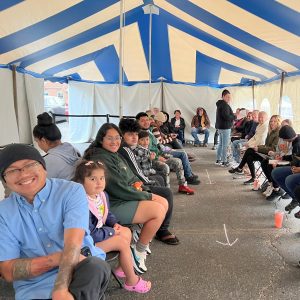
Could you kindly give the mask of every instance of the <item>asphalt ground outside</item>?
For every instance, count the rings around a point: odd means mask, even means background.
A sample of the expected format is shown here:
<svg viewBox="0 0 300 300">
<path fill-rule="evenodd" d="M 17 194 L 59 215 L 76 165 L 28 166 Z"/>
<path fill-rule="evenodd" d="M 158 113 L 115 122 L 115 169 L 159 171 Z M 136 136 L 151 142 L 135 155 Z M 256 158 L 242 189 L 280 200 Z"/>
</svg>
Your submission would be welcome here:
<svg viewBox="0 0 300 300">
<path fill-rule="evenodd" d="M 204 299 L 236 299 L 240 300 L 253 299 L 300 299 L 300 270 L 297 266 L 300 255 L 300 236 L 299 231 L 300 221 L 293 217 L 295 210 L 289 215 L 285 215 L 283 229 L 275 229 L 274 224 L 275 203 L 268 203 L 260 192 L 252 191 L 252 187 L 243 185 L 243 178 L 235 179 L 228 173 L 228 169 L 214 165 L 216 151 L 206 148 L 187 147 L 186 151 L 196 155 L 197 160 L 192 163 L 193 172 L 199 175 L 202 182 L 200 186 L 190 186 L 196 190 L 195 196 L 178 195 L 175 174 L 171 173 L 171 183 L 174 194 L 174 210 L 171 231 L 175 232 L 181 243 L 177 246 L 169 246 L 153 239 L 151 245 L 152 254 L 147 257 L 148 272 L 142 278 L 152 281 L 152 290 L 148 293 L 143 295 L 127 292 L 119 288 L 116 281 L 112 278 L 107 295 L 107 299 L 125 300 L 130 299 Z M 0 299 L 13 299 L 13 293 L 11 287 L 0 280 Z M 280 200 L 275 206 L 282 210 L 291 200 Z M 224 224 L 231 245 L 222 245 L 216 241 L 227 244 L 224 228 Z"/>
</svg>

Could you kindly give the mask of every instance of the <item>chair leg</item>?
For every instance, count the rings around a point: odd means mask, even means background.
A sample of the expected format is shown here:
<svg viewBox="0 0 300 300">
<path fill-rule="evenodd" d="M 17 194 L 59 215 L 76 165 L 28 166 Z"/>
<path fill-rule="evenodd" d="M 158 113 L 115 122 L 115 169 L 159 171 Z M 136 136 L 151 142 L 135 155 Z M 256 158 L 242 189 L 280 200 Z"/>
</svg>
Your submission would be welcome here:
<svg viewBox="0 0 300 300">
<path fill-rule="evenodd" d="M 115 279 L 118 283 L 121 289 L 122 287 L 123 289 L 123 284 L 120 280 L 115 274 L 112 270 L 111 273 Z"/>
</svg>

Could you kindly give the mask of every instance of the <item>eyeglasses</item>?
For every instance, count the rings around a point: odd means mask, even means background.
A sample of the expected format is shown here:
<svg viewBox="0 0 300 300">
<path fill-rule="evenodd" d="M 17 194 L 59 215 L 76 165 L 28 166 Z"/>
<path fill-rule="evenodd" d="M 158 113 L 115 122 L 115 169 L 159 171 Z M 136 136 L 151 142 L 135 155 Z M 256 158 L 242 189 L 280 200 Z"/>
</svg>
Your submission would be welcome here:
<svg viewBox="0 0 300 300">
<path fill-rule="evenodd" d="M 120 136 L 113 137 L 109 136 L 110 137 L 104 137 L 107 141 L 112 142 L 116 141 L 117 142 L 121 141 L 122 139 L 122 137 Z"/>
<path fill-rule="evenodd" d="M 26 171 L 28 172 L 34 170 L 40 163 L 36 161 L 31 163 L 30 163 L 26 165 L 21 168 L 18 168 L 10 170 L 4 173 L 3 172 L 3 177 L 7 178 L 11 178 L 19 176 L 21 173 L 22 172 Z"/>
</svg>

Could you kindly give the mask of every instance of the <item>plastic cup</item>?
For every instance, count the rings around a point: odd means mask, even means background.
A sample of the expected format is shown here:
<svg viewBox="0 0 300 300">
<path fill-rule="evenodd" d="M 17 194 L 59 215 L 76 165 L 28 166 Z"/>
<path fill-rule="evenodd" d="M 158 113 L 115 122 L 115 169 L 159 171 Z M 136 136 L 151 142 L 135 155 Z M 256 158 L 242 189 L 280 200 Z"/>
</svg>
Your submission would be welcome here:
<svg viewBox="0 0 300 300">
<path fill-rule="evenodd" d="M 280 229 L 281 227 L 282 229 L 283 218 L 284 216 L 284 212 L 279 210 L 275 210 L 274 219 L 275 227 Z"/>
</svg>

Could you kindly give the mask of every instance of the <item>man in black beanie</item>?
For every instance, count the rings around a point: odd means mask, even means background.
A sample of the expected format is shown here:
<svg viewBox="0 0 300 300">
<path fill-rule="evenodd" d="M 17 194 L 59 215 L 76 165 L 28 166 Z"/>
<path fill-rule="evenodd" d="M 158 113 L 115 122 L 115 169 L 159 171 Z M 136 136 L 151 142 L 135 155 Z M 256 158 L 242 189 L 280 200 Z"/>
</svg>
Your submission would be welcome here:
<svg viewBox="0 0 300 300">
<path fill-rule="evenodd" d="M 287 149 L 292 148 L 291 151 L 292 154 L 283 156 L 282 159 L 286 161 L 290 161 L 292 165 L 279 167 L 274 168 L 271 174 L 272 178 L 276 185 L 281 188 L 292 198 L 292 202 L 286 206 L 285 210 L 290 212 L 300 204 L 295 199 L 294 189 L 300 184 L 300 139 L 299 135 L 297 135 L 292 127 L 288 125 L 281 127 L 279 133 L 279 137 L 287 143 Z M 276 195 L 277 191 L 274 189 L 272 193 L 275 194 L 276 197 L 271 198 L 271 200 L 280 199 L 280 196 Z M 300 214 L 296 213 L 294 217 L 300 218 Z M 299 160 L 295 159 L 299 156 Z"/>
<path fill-rule="evenodd" d="M 88 219 L 89 213 L 84 188 L 79 184 L 58 179 L 47 179 L 44 159 L 34 147 L 22 144 L 11 144 L 0 151 L 0 177 L 12 191 L 9 197 L 0 202 L 0 273 L 3 278 L 14 283 L 15 299 L 102 299 L 110 279 L 110 267 L 103 261 L 105 253 L 94 245 L 88 229 Z M 83 247 L 93 256 L 87 258 L 80 254 Z"/>
</svg>

